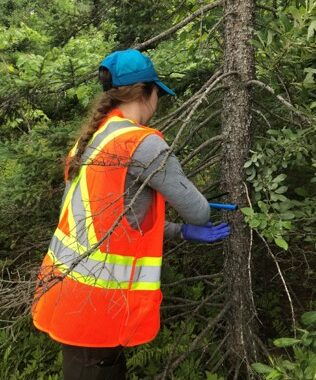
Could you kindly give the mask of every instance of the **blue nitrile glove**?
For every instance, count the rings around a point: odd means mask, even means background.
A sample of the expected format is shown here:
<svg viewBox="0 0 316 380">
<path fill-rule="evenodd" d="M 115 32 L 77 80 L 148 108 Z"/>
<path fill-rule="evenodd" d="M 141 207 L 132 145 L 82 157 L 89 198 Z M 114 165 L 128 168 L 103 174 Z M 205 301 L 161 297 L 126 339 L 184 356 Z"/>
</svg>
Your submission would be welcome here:
<svg viewBox="0 0 316 380">
<path fill-rule="evenodd" d="M 230 232 L 230 226 L 226 223 L 222 223 L 214 227 L 210 221 L 206 225 L 202 226 L 195 225 L 189 224 L 183 224 L 181 228 L 181 232 L 185 240 L 195 241 L 202 243 L 209 243 L 224 239 L 229 236 Z"/>
</svg>

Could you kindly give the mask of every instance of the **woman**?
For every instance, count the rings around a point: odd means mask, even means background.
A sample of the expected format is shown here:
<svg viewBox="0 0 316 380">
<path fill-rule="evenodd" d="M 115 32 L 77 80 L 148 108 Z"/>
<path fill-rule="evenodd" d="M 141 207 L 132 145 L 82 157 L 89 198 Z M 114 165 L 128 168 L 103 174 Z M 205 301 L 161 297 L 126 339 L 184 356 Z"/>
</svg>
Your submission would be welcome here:
<svg viewBox="0 0 316 380">
<path fill-rule="evenodd" d="M 160 132 L 145 126 L 156 110 L 159 95 L 165 94 L 174 95 L 173 91 L 160 81 L 149 58 L 135 50 L 129 49 L 112 53 L 100 64 L 99 75 L 104 91 L 84 131 L 69 155 L 65 172 L 66 186 L 58 225 L 41 268 L 33 309 L 33 319 L 35 326 L 63 345 L 63 376 L 66 380 L 87 379 L 125 379 L 126 366 L 122 347 L 142 344 L 151 341 L 159 331 L 162 294 L 160 290 L 160 276 L 163 236 L 209 243 L 229 236 L 229 227 L 225 222 L 215 228 L 209 222 L 209 206 L 207 200 L 184 175 L 178 160 L 172 155 Z M 165 223 L 165 200 L 174 207 L 188 224 Z"/>
</svg>

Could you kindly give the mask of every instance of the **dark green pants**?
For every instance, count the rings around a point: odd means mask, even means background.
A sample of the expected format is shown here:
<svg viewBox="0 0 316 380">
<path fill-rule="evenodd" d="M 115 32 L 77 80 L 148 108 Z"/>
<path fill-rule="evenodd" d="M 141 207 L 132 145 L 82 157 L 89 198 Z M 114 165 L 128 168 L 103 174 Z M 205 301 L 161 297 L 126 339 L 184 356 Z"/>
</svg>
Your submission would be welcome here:
<svg viewBox="0 0 316 380">
<path fill-rule="evenodd" d="M 63 359 L 63 368 L 64 380 L 126 380 L 126 361 L 122 347 L 104 348 L 93 348 L 62 345 Z"/>
</svg>

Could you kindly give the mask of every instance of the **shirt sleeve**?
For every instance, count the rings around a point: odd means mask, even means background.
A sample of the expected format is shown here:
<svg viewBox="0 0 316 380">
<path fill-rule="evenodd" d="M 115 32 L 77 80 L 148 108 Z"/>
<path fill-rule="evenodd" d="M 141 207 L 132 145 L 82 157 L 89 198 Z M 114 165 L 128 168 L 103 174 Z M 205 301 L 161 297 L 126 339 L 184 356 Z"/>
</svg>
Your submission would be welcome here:
<svg viewBox="0 0 316 380">
<path fill-rule="evenodd" d="M 182 224 L 180 223 L 175 223 L 167 221 L 165 222 L 164 231 L 164 238 L 166 239 L 179 240 L 183 239 L 181 232 L 181 228 Z"/>
<path fill-rule="evenodd" d="M 168 203 L 173 207 L 184 220 L 187 223 L 198 225 L 204 225 L 210 220 L 210 208 L 207 200 L 184 174 L 181 166 L 175 155 L 171 154 L 167 159 L 166 164 L 155 173 L 148 183 L 149 186 L 163 195 Z M 132 162 L 129 168 L 129 173 L 143 181 L 151 174 L 160 167 L 170 148 L 166 142 L 160 136 L 152 134 L 146 137 L 138 146 L 132 157 Z M 176 227 L 169 227 L 171 229 Z M 179 233 L 179 226 L 177 230 Z"/>
</svg>

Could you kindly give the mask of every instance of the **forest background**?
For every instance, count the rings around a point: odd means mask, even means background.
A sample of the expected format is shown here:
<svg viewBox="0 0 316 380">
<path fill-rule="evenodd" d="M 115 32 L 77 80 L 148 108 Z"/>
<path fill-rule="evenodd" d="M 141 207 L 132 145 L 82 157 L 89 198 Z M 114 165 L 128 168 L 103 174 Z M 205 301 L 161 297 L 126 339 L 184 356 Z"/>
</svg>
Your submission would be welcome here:
<svg viewBox="0 0 316 380">
<path fill-rule="evenodd" d="M 100 91 L 96 73 L 99 62 L 113 50 L 136 47 L 151 57 L 161 77 L 177 94 L 176 99 L 162 98 L 153 126 L 162 130 L 183 166 L 185 173 L 208 198 L 224 202 L 237 202 L 241 210 L 233 214 L 213 212 L 213 220 L 229 219 L 234 229 L 230 242 L 205 245 L 166 241 L 162 285 L 164 296 L 161 331 L 154 342 L 127 351 L 130 379 L 245 379 L 250 378 L 307 380 L 316 378 L 316 317 L 315 290 L 316 146 L 315 142 L 316 76 L 315 53 L 316 5 L 313 0 L 223 1 L 174 0 L 151 1 L 57 0 L 48 1 L 0 0 L 0 123 L 0 265 L 1 269 L 0 310 L 1 379 L 61 379 L 61 354 L 58 345 L 32 327 L 29 311 L 36 273 L 57 222 L 63 189 L 63 166 L 65 157 L 77 137 L 94 98 Z M 169 220 L 181 222 L 171 208 L 168 212 Z M 237 156 L 239 168 L 235 173 L 232 164 Z M 230 44 L 233 38 L 239 38 L 241 44 Z"/>
</svg>

